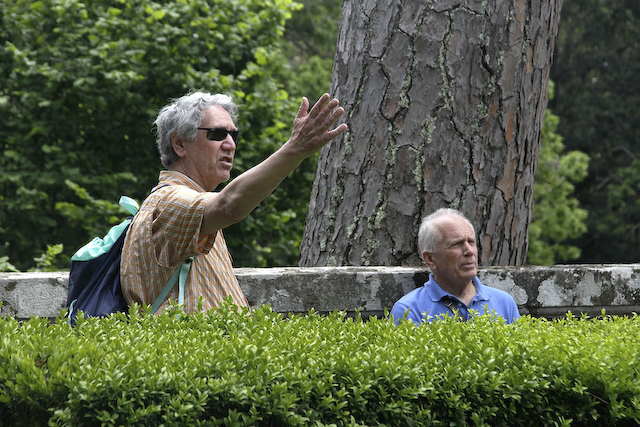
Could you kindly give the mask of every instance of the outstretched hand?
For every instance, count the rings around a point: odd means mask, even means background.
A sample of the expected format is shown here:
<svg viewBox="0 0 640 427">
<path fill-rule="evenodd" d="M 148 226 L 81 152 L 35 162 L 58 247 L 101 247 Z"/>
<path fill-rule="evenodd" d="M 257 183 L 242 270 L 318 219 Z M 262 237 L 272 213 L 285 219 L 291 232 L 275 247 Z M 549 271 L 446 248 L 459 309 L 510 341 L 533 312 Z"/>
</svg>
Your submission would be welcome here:
<svg viewBox="0 0 640 427">
<path fill-rule="evenodd" d="M 342 115 L 345 109 L 341 108 L 337 99 L 330 99 L 329 95 L 325 93 L 321 97 L 309 111 L 309 100 L 304 96 L 302 102 L 294 121 L 293 130 L 290 138 L 288 142 L 291 146 L 302 153 L 307 157 L 319 150 L 331 140 L 347 130 L 347 125 L 343 123 L 334 129 L 330 129 Z"/>
</svg>

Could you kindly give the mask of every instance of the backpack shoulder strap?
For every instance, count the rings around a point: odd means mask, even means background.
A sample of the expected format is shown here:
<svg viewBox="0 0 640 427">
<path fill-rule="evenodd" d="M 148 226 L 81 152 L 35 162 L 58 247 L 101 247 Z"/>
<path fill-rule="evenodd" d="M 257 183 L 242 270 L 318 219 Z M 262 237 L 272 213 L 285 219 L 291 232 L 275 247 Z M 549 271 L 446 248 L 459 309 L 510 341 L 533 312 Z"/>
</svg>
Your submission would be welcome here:
<svg viewBox="0 0 640 427">
<path fill-rule="evenodd" d="M 132 215 L 135 215 L 138 211 L 140 207 L 138 203 L 133 199 L 127 196 L 121 196 L 120 201 L 119 199 L 119 204 Z"/>
<path fill-rule="evenodd" d="M 184 304 L 184 287 L 191 264 L 194 257 L 190 257 L 181 264 L 172 275 L 152 305 L 151 310 L 152 314 L 155 314 L 159 307 L 164 301 L 171 290 L 175 285 L 178 280 L 179 282 L 179 304 Z"/>
<path fill-rule="evenodd" d="M 181 264 L 172 275 L 160 293 L 154 301 L 151 308 L 152 314 L 155 314 L 170 292 L 177 282 L 179 283 L 179 304 L 184 304 L 184 288 L 189 270 L 194 257 L 190 257 Z M 120 200 L 121 205 L 130 212 L 133 212 L 128 209 L 132 207 L 130 202 L 133 202 L 135 211 L 134 214 L 138 211 L 139 207 L 135 201 L 123 195 Z M 159 186 L 152 190 L 150 194 L 164 187 L 170 186 L 170 184 L 165 184 Z M 123 204 L 123 198 L 125 203 L 128 203 L 129 208 Z"/>
</svg>

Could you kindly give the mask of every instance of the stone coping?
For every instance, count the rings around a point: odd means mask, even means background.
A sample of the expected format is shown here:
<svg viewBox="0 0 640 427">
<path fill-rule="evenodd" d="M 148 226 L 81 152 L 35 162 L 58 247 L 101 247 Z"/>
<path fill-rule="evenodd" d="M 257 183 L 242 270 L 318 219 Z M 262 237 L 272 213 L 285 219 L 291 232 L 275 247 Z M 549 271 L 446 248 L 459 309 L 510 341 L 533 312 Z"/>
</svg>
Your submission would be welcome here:
<svg viewBox="0 0 640 427">
<path fill-rule="evenodd" d="M 390 309 L 395 301 L 427 280 L 429 271 L 421 267 L 323 267 L 237 268 L 235 273 L 251 306 L 270 304 L 274 311 L 285 313 L 306 313 L 312 309 L 321 313 L 342 310 L 353 316 L 358 310 L 363 317 L 384 315 L 385 309 Z M 522 314 L 546 317 L 563 316 L 567 313 L 597 315 L 604 309 L 608 314 L 625 315 L 640 312 L 640 264 L 614 264 L 610 265 L 561 265 L 549 267 L 480 267 L 478 275 L 484 284 L 504 290 L 513 296 Z M 1 315 L 9 314 L 19 319 L 27 319 L 33 316 L 55 318 L 65 306 L 68 286 L 68 272 L 47 273 L 0 273 Z"/>
</svg>

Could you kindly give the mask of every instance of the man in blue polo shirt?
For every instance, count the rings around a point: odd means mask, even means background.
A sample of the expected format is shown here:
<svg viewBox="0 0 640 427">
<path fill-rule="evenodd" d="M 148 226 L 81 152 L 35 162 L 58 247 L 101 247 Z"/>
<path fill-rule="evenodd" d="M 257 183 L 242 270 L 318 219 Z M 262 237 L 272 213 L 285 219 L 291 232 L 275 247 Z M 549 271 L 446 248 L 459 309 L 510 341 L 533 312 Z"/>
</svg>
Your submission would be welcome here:
<svg viewBox="0 0 640 427">
<path fill-rule="evenodd" d="M 419 230 L 418 245 L 423 259 L 431 271 L 428 281 L 421 287 L 416 289 L 404 296 L 394 304 L 391 313 L 397 324 L 405 316 L 417 325 L 436 319 L 442 315 L 457 316 L 466 321 L 473 315 L 489 313 L 503 318 L 507 324 L 520 317 L 517 306 L 509 294 L 501 290 L 483 285 L 477 277 L 477 249 L 474 227 L 462 213 L 453 209 L 442 208 L 424 218 Z"/>
</svg>

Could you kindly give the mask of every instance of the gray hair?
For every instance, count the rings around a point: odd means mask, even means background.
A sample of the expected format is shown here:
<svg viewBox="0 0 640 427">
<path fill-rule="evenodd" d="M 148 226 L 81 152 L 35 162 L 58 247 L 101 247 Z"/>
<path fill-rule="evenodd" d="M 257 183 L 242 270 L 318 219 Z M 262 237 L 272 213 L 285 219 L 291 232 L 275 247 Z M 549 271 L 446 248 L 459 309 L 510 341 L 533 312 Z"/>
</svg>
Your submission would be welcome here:
<svg viewBox="0 0 640 427">
<path fill-rule="evenodd" d="M 189 141 L 195 140 L 197 133 L 197 129 L 201 124 L 206 111 L 215 106 L 219 106 L 225 109 L 229 114 L 234 123 L 236 122 L 237 106 L 228 94 L 211 94 L 207 92 L 193 92 L 173 100 L 170 104 L 161 109 L 154 123 L 156 130 L 156 144 L 162 164 L 165 168 L 170 168 L 178 158 L 172 147 L 171 137 L 175 132 L 179 138 Z"/>
<path fill-rule="evenodd" d="M 465 215 L 456 209 L 445 208 L 441 208 L 423 218 L 418 235 L 418 246 L 421 255 L 423 251 L 431 252 L 435 252 L 439 243 L 442 241 L 443 237 L 440 227 L 435 224 L 437 219 L 443 216 L 455 215 L 464 219 L 469 225 L 475 234 L 475 230 L 472 223 L 467 219 Z"/>
</svg>

